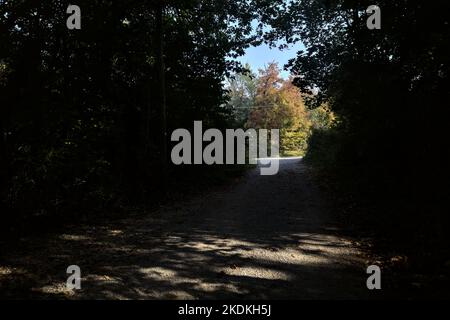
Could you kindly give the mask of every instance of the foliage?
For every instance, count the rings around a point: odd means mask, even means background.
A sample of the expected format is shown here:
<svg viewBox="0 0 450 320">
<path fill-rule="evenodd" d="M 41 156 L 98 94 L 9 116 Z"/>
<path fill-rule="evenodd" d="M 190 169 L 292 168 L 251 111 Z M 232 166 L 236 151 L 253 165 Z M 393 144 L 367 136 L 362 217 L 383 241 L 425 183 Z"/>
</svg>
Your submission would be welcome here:
<svg viewBox="0 0 450 320">
<path fill-rule="evenodd" d="M 165 70 L 168 128 L 191 127 L 193 120 L 203 120 L 207 125 L 221 128 L 230 125 L 232 118 L 229 111 L 221 107 L 227 98 L 223 85 L 224 77 L 241 67 L 231 59 L 241 54 L 257 38 L 252 33 L 251 21 L 256 16 L 249 1 L 230 1 L 196 0 L 166 1 L 161 14 L 157 1 L 128 0 L 124 1 L 101 0 L 95 1 L 80 0 L 76 3 L 82 10 L 82 30 L 66 30 L 68 1 L 0 1 L 0 168 L 0 207 L 6 227 L 27 217 L 44 215 L 63 216 L 86 214 L 130 203 L 151 204 L 161 199 L 164 184 L 160 161 L 162 149 L 162 124 L 160 70 Z M 164 64 L 158 60 L 159 40 L 162 36 Z M 160 13 L 163 17 L 162 27 L 157 24 Z"/>
<path fill-rule="evenodd" d="M 449 82 L 450 66 L 450 30 L 447 16 L 442 12 L 449 12 L 450 6 L 449 1 L 377 1 L 382 13 L 381 30 L 369 30 L 366 26 L 367 15 L 365 9 L 373 3 L 369 1 L 338 0 L 334 1 L 294 1 L 287 4 L 283 11 L 272 17 L 266 16 L 265 21 L 272 24 L 274 30 L 265 38 L 269 41 L 283 38 L 290 42 L 301 39 L 307 49 L 290 62 L 291 71 L 297 75 L 294 83 L 303 90 L 317 91 L 312 107 L 326 102 L 339 119 L 339 125 L 332 129 L 331 133 L 320 132 L 312 136 L 311 145 L 318 144 L 310 151 L 326 148 L 325 143 L 333 155 L 327 155 L 345 176 L 340 178 L 354 181 L 359 186 L 357 192 L 364 193 L 377 208 L 372 220 L 388 220 L 397 235 L 416 234 L 416 244 L 427 235 L 432 235 L 436 239 L 444 239 L 449 225 L 449 217 L 446 203 L 449 196 L 448 179 L 448 142 L 446 130 L 446 109 L 450 100 Z M 389 229 L 383 224 L 384 231 Z"/>
<path fill-rule="evenodd" d="M 311 122 L 300 92 L 292 83 L 291 79 L 283 80 L 280 76 L 277 64 L 272 63 L 264 70 L 260 70 L 260 74 L 257 80 L 257 86 L 256 93 L 251 112 L 250 112 L 246 126 L 251 128 L 276 129 L 280 129 L 280 151 L 282 155 L 301 155 L 306 151 Z"/>
<path fill-rule="evenodd" d="M 257 85 L 256 76 L 251 70 L 248 64 L 244 66 L 244 71 L 233 74 L 227 81 L 226 87 L 227 87 L 229 99 L 228 101 L 228 105 L 233 111 L 233 116 L 236 122 L 236 127 L 242 127 L 247 120 L 256 96 Z"/>
<path fill-rule="evenodd" d="M 283 156 L 303 156 L 308 148 L 308 140 L 311 134 L 311 130 L 329 128 L 336 122 L 333 112 L 325 105 L 309 111 L 305 106 L 304 97 L 297 87 L 293 85 L 293 78 L 282 79 L 277 63 L 271 63 L 263 70 L 259 70 L 258 77 L 246 66 L 247 71 L 234 74 L 228 82 L 229 99 L 228 106 L 233 109 L 237 125 L 243 125 L 248 128 L 263 129 L 280 129 L 280 151 Z"/>
</svg>

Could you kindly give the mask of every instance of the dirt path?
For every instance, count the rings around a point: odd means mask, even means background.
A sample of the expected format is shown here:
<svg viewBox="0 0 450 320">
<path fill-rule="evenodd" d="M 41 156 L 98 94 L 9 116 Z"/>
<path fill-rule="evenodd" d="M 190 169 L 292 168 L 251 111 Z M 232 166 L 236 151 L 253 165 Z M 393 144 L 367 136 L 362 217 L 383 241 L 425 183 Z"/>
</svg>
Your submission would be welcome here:
<svg viewBox="0 0 450 320">
<path fill-rule="evenodd" d="M 280 173 L 275 176 L 259 176 L 259 170 L 252 170 L 244 180 L 226 191 L 214 192 L 186 203 L 167 207 L 145 217 L 127 219 L 97 227 L 80 227 L 38 243 L 25 239 L 18 250 L 0 259 L 0 296 L 43 298 L 151 299 L 272 298 L 324 299 L 329 298 L 367 298 L 366 275 L 361 254 L 348 239 L 339 236 L 340 232 L 333 220 L 331 211 L 312 182 L 305 165 L 298 159 L 281 160 Z M 70 291 L 65 288 L 66 267 L 73 264 L 80 265 L 82 273 L 82 290 Z"/>
</svg>

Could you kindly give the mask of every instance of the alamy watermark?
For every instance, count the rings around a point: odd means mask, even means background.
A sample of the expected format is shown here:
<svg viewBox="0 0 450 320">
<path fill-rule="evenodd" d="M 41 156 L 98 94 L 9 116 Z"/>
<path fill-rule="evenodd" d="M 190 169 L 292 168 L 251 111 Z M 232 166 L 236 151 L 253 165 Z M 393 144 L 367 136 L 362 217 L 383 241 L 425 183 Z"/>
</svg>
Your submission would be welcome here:
<svg viewBox="0 0 450 320">
<path fill-rule="evenodd" d="M 80 290 L 81 288 L 81 270 L 79 266 L 77 265 L 72 265 L 67 268 L 66 273 L 71 275 L 67 278 L 66 285 L 67 289 L 72 290 L 77 289 L 75 290 Z"/>
<path fill-rule="evenodd" d="M 378 29 L 377 30 L 381 29 L 381 10 L 379 6 L 375 5 L 371 5 L 366 9 L 366 13 L 371 15 L 368 17 L 367 22 L 367 28 L 370 30 Z"/>
<path fill-rule="evenodd" d="M 178 165 L 197 165 L 204 164 L 211 165 L 216 164 L 221 165 L 225 164 L 229 165 L 236 164 L 257 164 L 258 160 L 261 165 L 260 169 L 261 175 L 274 175 L 278 173 L 279 167 L 279 139 L 280 141 L 279 129 L 273 129 L 269 130 L 265 129 L 248 129 L 245 131 L 242 129 L 225 129 L 225 138 L 221 130 L 215 129 L 209 129 L 203 132 L 203 128 L 202 121 L 194 121 L 193 138 L 190 131 L 186 129 L 177 129 L 171 134 L 171 142 L 179 142 L 172 148 L 171 157 L 173 164 Z M 270 155 L 268 155 L 268 141 L 270 135 Z M 208 144 L 203 148 L 204 141 Z"/>
<path fill-rule="evenodd" d="M 367 288 L 370 290 L 380 290 L 381 288 L 381 270 L 379 266 L 375 265 L 372 265 L 367 268 L 367 274 L 370 274 L 366 282 Z"/>
<path fill-rule="evenodd" d="M 67 18 L 66 25 L 69 30 L 75 30 L 73 29 L 80 30 L 81 28 L 81 10 L 79 6 L 75 5 L 69 5 L 66 10 L 67 14 L 71 15 Z"/>
<path fill-rule="evenodd" d="M 71 15 L 67 18 L 66 25 L 69 30 L 75 30 L 73 29 L 80 30 L 81 28 L 81 10 L 79 6 L 72 4 L 68 6 L 66 12 Z M 381 10 L 379 6 L 375 5 L 371 5 L 366 9 L 366 13 L 370 15 L 367 20 L 367 28 L 371 30 L 377 29 L 381 29 Z"/>
</svg>

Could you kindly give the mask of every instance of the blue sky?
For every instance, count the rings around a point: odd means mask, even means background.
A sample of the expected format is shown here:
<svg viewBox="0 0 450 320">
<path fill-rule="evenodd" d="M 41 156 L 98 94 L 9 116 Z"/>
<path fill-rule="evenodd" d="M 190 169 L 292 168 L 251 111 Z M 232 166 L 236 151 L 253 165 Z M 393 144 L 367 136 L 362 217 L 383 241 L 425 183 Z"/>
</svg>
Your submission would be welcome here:
<svg viewBox="0 0 450 320">
<path fill-rule="evenodd" d="M 277 48 L 269 48 L 269 46 L 264 44 L 260 46 L 248 48 L 245 55 L 237 59 L 239 61 L 244 64 L 249 63 L 255 73 L 259 68 L 263 68 L 269 63 L 273 61 L 278 62 L 281 69 L 290 59 L 295 58 L 298 51 L 304 48 L 301 43 L 297 43 L 289 48 L 281 51 Z M 290 72 L 284 71 L 281 74 L 283 78 L 287 78 Z"/>
</svg>

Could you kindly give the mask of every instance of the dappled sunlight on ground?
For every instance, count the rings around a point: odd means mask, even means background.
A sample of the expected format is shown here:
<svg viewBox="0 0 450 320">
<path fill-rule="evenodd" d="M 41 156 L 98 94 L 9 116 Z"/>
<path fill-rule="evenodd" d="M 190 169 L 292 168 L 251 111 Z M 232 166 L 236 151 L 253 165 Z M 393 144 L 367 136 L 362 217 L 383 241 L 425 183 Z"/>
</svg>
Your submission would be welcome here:
<svg viewBox="0 0 450 320">
<path fill-rule="evenodd" d="M 14 252 L 2 258 L 0 265 L 0 282 L 1 296 L 17 297 L 82 299 L 87 298 L 114 299 L 178 299 L 259 298 L 363 298 L 367 293 L 365 282 L 366 276 L 360 253 L 349 240 L 342 238 L 326 213 L 327 209 L 315 190 L 311 189 L 306 178 L 303 165 L 296 160 L 290 160 L 278 177 L 264 177 L 250 173 L 247 180 L 231 190 L 213 193 L 203 198 L 195 199 L 180 208 L 167 207 L 146 217 L 126 219 L 105 225 L 79 227 L 70 232 L 37 241 L 31 239 L 22 241 Z M 67 265 L 80 265 L 82 276 L 82 289 L 78 291 L 68 290 L 65 286 Z"/>
</svg>

